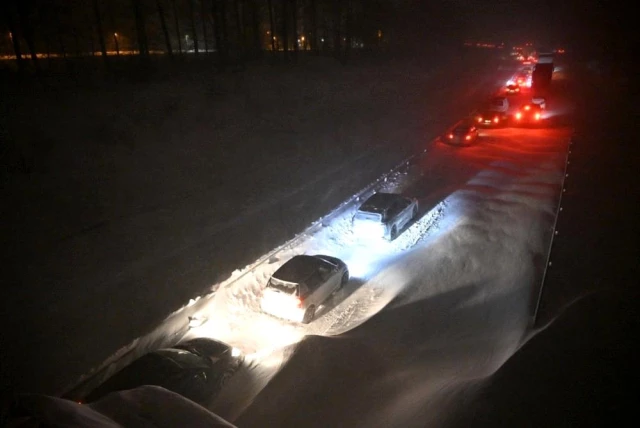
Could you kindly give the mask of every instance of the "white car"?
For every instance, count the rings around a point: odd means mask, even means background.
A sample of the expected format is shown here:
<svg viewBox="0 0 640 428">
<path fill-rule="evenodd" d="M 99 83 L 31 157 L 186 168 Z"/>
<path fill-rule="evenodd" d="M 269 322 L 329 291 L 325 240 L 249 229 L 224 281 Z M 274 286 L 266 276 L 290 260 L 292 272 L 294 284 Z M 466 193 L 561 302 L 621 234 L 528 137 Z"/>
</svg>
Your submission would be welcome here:
<svg viewBox="0 0 640 428">
<path fill-rule="evenodd" d="M 541 109 L 544 110 L 546 109 L 546 100 L 544 97 L 538 96 L 534 96 L 533 98 L 532 96 L 531 103 L 540 106 Z"/>
<path fill-rule="evenodd" d="M 261 298 L 261 309 L 266 313 L 285 319 L 306 324 L 310 323 L 314 318 L 317 310 L 332 294 L 344 286 L 349 280 L 349 272 L 346 264 L 340 259 L 324 255 L 297 255 L 290 259 L 277 270 L 269 280 Z"/>
<path fill-rule="evenodd" d="M 352 229 L 359 237 L 376 238 L 383 238 L 390 241 L 394 240 L 407 224 L 418 216 L 418 201 L 414 198 L 409 198 L 399 194 L 379 192 L 374 194 L 365 201 L 359 208 L 352 219 Z"/>
<path fill-rule="evenodd" d="M 502 97 L 495 97 L 490 100 L 489 106 L 489 110 L 499 112 L 505 113 L 508 111 L 509 107 L 509 103 L 508 98 L 500 96 Z"/>
</svg>

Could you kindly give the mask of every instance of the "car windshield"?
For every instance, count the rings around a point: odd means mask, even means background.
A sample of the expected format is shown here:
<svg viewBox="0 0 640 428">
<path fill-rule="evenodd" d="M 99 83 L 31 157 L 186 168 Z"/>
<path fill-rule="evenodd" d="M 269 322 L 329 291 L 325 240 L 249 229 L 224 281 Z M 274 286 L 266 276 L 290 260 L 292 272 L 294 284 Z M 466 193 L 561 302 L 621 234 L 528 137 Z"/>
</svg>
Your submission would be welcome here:
<svg viewBox="0 0 640 428">
<path fill-rule="evenodd" d="M 469 132 L 470 131 L 470 127 L 466 126 L 460 126 L 455 128 L 454 127 L 453 134 L 458 135 L 465 134 Z"/>
</svg>

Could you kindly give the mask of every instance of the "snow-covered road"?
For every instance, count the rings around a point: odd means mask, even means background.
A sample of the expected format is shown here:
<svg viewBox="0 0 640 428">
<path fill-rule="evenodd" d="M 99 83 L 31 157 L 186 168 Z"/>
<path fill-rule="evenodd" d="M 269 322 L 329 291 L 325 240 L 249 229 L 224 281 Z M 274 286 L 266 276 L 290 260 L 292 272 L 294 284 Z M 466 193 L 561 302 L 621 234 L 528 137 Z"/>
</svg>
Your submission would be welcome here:
<svg viewBox="0 0 640 428">
<path fill-rule="evenodd" d="M 256 365 L 234 378 L 212 409 L 242 426 L 302 426 L 424 426 L 425 421 L 441 419 L 448 409 L 444 405 L 458 385 L 491 374 L 518 348 L 531 319 L 532 302 L 541 277 L 562 180 L 570 132 L 567 128 L 547 129 L 510 129 L 486 131 L 479 146 L 462 149 L 436 145 L 429 155 L 422 158 L 404 174 L 398 174 L 387 185 L 419 198 L 423 208 L 422 217 L 394 242 L 373 247 L 359 245 L 347 228 L 349 212 L 321 230 L 282 252 L 246 276 L 214 295 L 205 310 L 208 321 L 191 334 L 217 337 L 256 355 Z M 324 253 L 342 257 L 357 274 L 343 292 L 339 292 L 317 320 L 305 327 L 280 321 L 259 312 L 256 299 L 271 272 L 292 255 L 300 253 Z M 276 376 L 261 390 L 271 375 Z"/>
</svg>

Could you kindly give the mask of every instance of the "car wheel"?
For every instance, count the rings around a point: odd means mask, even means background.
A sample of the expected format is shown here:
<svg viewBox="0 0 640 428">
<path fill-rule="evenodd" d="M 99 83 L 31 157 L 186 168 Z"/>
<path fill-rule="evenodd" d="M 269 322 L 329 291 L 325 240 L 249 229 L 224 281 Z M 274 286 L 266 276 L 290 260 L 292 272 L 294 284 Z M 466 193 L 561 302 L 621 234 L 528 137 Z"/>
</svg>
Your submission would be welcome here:
<svg viewBox="0 0 640 428">
<path fill-rule="evenodd" d="M 394 225 L 391 230 L 390 235 L 390 239 L 388 240 L 392 241 L 396 239 L 397 235 L 397 229 L 395 225 Z"/>
<path fill-rule="evenodd" d="M 315 316 L 315 313 L 316 309 L 315 305 L 310 305 L 305 312 L 302 322 L 304 324 L 308 324 L 312 321 Z"/>
</svg>

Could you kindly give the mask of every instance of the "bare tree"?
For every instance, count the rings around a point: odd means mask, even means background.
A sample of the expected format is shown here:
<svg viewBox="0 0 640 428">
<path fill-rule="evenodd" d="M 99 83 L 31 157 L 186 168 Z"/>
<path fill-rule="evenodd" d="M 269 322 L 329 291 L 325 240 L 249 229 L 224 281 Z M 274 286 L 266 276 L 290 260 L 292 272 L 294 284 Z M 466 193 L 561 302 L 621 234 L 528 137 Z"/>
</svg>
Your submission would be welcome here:
<svg viewBox="0 0 640 428">
<path fill-rule="evenodd" d="M 34 67 L 38 73 L 40 70 L 34 38 L 34 34 L 33 27 L 30 23 L 28 6 L 24 1 L 16 0 L 18 8 L 18 14 L 24 38 L 27 44 Z"/>
<path fill-rule="evenodd" d="M 178 42 L 178 48 L 181 55 L 183 53 L 181 39 L 181 34 L 180 30 L 178 14 L 175 0 L 171 0 L 175 24 L 175 28 Z"/>
<path fill-rule="evenodd" d="M 343 64 L 347 62 L 350 56 L 351 51 L 353 26 L 353 0 L 347 0 L 346 10 L 345 33 L 345 48 L 343 58 Z"/>
<path fill-rule="evenodd" d="M 3 10 L 6 22 L 10 32 L 9 34 L 13 48 L 16 59 L 16 63 L 19 71 L 23 72 L 25 68 L 25 65 L 20 45 L 20 37 L 17 26 L 14 20 L 13 10 L 11 10 L 8 2 L 3 2 L 4 4 Z"/>
<path fill-rule="evenodd" d="M 341 59 L 341 31 L 342 15 L 341 0 L 332 0 L 333 4 L 333 21 L 334 55 L 336 59 Z"/>
<path fill-rule="evenodd" d="M 164 36 L 167 49 L 167 52 L 170 57 L 173 57 L 173 55 L 171 43 L 168 29 L 165 17 L 164 10 L 161 3 L 161 0 L 156 0 L 156 4 L 158 13 L 160 20 L 162 29 Z"/>
<path fill-rule="evenodd" d="M 107 53 L 102 21 L 98 0 L 93 0 L 93 6 L 95 17 L 98 36 L 101 52 L 106 64 L 107 62 Z"/>
<path fill-rule="evenodd" d="M 298 20 L 298 9 L 297 11 L 298 6 L 296 0 L 290 0 L 291 4 L 291 9 L 293 25 L 293 43 L 294 59 L 297 60 L 299 47 Z"/>
<path fill-rule="evenodd" d="M 311 0 L 310 9 L 311 31 L 310 37 L 311 45 L 311 49 L 313 50 L 314 54 L 319 55 L 318 33 L 318 29 L 317 6 L 317 0 Z"/>
<path fill-rule="evenodd" d="M 196 20 L 195 13 L 194 0 L 189 0 L 190 11 L 191 19 L 191 24 L 193 36 L 194 44 L 194 51 L 197 56 L 198 53 L 198 37 L 196 27 Z"/>
<path fill-rule="evenodd" d="M 253 42 L 255 54 L 257 56 L 261 55 L 262 49 L 261 36 L 260 25 L 259 8 L 255 0 L 250 0 L 252 23 Z"/>
<path fill-rule="evenodd" d="M 275 42 L 275 26 L 273 13 L 273 9 L 272 0 L 268 0 L 269 24 L 270 22 L 270 40 L 272 52 L 275 56 L 276 51 Z"/>
<path fill-rule="evenodd" d="M 281 16 L 282 22 L 282 43 L 285 61 L 288 59 L 288 32 L 287 5 L 289 0 L 282 0 L 282 12 Z"/>
<path fill-rule="evenodd" d="M 235 17 L 237 34 L 238 44 L 238 52 L 239 58 L 244 59 L 245 51 L 245 35 L 241 9 L 242 5 L 241 0 L 234 0 Z"/>
<path fill-rule="evenodd" d="M 143 15 L 140 0 L 132 0 L 132 5 L 134 14 L 136 29 L 138 43 L 139 49 L 139 55 L 144 58 L 148 58 L 149 55 L 148 44 L 145 25 L 144 14 Z"/>
<path fill-rule="evenodd" d="M 207 37 L 206 26 L 207 18 L 206 20 L 207 15 L 205 13 L 205 0 L 200 0 L 201 7 L 201 11 L 202 29 L 203 32 L 204 50 L 206 54 L 208 51 L 208 46 Z"/>
</svg>

